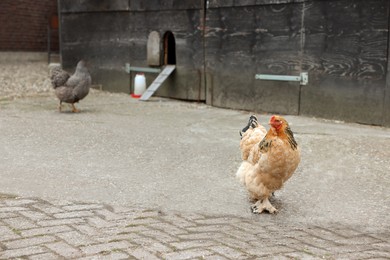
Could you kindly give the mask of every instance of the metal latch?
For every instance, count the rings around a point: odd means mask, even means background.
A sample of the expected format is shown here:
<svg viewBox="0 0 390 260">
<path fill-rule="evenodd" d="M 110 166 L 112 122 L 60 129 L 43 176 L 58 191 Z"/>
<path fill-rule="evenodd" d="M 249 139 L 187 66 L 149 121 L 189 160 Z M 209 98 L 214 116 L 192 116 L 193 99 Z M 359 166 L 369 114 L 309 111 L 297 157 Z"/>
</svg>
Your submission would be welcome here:
<svg viewBox="0 0 390 260">
<path fill-rule="evenodd" d="M 307 85 L 308 83 L 308 72 L 301 72 L 299 76 L 278 75 L 264 74 L 257 74 L 255 75 L 255 79 L 266 80 L 286 81 L 299 81 L 301 85 Z"/>
</svg>

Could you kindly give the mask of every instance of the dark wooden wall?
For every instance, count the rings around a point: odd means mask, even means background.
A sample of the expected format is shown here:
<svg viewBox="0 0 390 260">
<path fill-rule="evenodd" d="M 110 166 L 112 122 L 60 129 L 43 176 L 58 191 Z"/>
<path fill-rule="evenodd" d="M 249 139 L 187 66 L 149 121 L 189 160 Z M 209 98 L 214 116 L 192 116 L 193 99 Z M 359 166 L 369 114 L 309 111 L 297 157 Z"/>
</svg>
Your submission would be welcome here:
<svg viewBox="0 0 390 260">
<path fill-rule="evenodd" d="M 92 0 L 60 0 L 62 35 L 62 55 L 64 67 L 73 68 L 79 58 L 90 59 L 95 83 L 103 84 L 104 90 L 129 92 L 130 78 L 124 71 L 124 64 L 130 62 L 132 66 L 147 66 L 147 43 L 149 32 L 156 31 L 162 36 L 169 30 L 175 36 L 177 69 L 156 95 L 189 100 L 203 100 L 214 106 L 264 112 L 313 116 L 364 123 L 390 126 L 389 30 L 389 17 L 390 1 L 386 0 L 247 0 L 243 1 L 229 0 L 193 0 L 189 1 L 169 0 L 118 0 L 97 2 Z M 303 71 L 309 73 L 309 83 L 303 86 L 296 82 L 267 81 L 255 79 L 255 74 L 299 75 Z M 147 76 L 149 84 L 156 75 Z"/>
<path fill-rule="evenodd" d="M 389 109 L 389 102 L 385 103 L 386 87 L 386 81 L 388 58 L 389 1 L 385 0 L 276 1 L 240 1 L 221 1 L 215 0 L 210 2 L 207 12 L 206 54 L 208 102 L 216 106 L 262 111 L 323 117 L 372 124 L 390 124 L 384 111 Z M 299 75 L 301 71 L 309 72 L 309 85 L 303 86 L 296 82 L 287 82 L 256 80 L 255 74 Z"/>
</svg>

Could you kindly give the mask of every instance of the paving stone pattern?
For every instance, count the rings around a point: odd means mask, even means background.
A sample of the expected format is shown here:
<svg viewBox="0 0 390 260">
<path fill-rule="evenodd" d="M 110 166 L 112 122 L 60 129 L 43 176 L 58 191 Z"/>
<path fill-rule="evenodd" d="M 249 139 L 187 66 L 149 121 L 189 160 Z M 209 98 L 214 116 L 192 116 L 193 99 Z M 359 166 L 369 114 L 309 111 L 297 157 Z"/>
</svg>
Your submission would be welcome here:
<svg viewBox="0 0 390 260">
<path fill-rule="evenodd" d="M 246 218 L 227 216 L 211 216 L 200 214 L 189 214 L 169 213 L 153 210 L 101 204 L 60 201 L 50 201 L 33 198 L 23 198 L 0 195 L 0 259 L 257 259 L 261 258 L 272 259 L 390 259 L 390 231 L 386 230 L 373 232 L 334 224 L 325 226 L 301 226 L 294 224 L 282 224 L 270 221 L 272 216 L 263 215 Z"/>
</svg>

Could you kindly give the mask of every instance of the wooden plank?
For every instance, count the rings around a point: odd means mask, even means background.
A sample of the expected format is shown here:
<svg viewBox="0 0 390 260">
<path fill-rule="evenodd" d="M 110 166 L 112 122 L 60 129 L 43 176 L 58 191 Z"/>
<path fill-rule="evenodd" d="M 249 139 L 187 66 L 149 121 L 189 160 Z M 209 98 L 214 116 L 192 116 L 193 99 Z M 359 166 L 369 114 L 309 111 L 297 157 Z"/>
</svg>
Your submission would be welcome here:
<svg viewBox="0 0 390 260">
<path fill-rule="evenodd" d="M 140 98 L 141 101 L 145 101 L 149 99 L 162 84 L 169 76 L 175 69 L 177 67 L 174 65 L 167 65 L 163 70 L 152 83 L 149 87 Z"/>
</svg>

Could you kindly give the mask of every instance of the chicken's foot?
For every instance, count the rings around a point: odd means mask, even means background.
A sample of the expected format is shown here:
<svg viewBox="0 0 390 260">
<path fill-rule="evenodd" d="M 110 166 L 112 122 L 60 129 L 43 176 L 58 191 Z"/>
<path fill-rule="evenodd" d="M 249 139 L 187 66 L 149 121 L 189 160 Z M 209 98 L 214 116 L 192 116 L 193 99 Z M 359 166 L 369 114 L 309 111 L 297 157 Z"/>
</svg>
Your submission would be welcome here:
<svg viewBox="0 0 390 260">
<path fill-rule="evenodd" d="M 73 113 L 77 113 L 81 111 L 77 109 L 73 103 L 72 104 L 72 111 Z"/>
<path fill-rule="evenodd" d="M 277 213 L 277 209 L 274 207 L 273 207 L 268 198 L 266 198 L 262 200 L 259 200 L 254 204 L 251 206 L 252 212 L 256 214 L 260 214 L 265 210 L 272 214 Z"/>
</svg>

